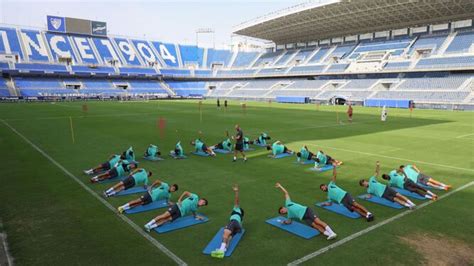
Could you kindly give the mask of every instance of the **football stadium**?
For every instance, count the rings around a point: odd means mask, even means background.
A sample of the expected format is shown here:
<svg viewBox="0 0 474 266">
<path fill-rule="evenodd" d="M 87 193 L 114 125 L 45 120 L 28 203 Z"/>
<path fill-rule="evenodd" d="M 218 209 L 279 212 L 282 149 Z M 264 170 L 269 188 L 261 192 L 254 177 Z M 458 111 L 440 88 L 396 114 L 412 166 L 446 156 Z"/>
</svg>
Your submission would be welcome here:
<svg viewBox="0 0 474 266">
<path fill-rule="evenodd" d="M 0 202 L 0 265 L 395 265 L 474 265 L 474 20 L 473 0 L 329 0 L 297 2 L 277 11 L 269 9 L 246 21 L 235 10 L 232 37 L 242 40 L 223 47 L 198 43 L 198 37 L 214 34 L 213 28 L 196 29 L 196 42 L 172 42 L 146 37 L 137 25 L 135 34 L 110 34 L 106 11 L 103 18 L 73 16 L 57 13 L 43 14 L 45 25 L 14 25 L 5 19 L 0 19 L 0 132 L 1 169 Z M 150 1 L 133 3 L 145 10 Z M 5 8 L 0 15 L 18 11 Z"/>
</svg>

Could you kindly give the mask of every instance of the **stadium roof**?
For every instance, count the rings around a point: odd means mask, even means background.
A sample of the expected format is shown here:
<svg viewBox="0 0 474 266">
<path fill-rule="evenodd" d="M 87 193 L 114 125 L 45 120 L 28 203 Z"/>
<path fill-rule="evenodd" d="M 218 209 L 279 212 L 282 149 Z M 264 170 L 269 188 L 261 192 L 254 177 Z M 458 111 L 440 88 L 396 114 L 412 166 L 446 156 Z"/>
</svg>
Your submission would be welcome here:
<svg viewBox="0 0 474 266">
<path fill-rule="evenodd" d="M 468 0 L 336 0 L 314 1 L 276 12 L 248 21 L 234 27 L 235 34 L 273 41 L 277 44 L 300 43 L 374 32 L 421 26 L 432 24 L 440 24 L 449 22 L 474 18 L 474 0 Z"/>
</svg>

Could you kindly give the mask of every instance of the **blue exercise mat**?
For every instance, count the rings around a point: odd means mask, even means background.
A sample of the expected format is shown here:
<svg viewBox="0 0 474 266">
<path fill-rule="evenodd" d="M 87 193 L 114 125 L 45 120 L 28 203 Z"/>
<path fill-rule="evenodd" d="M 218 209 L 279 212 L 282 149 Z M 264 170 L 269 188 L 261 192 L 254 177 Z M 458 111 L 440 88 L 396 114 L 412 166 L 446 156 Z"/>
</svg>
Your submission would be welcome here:
<svg viewBox="0 0 474 266">
<path fill-rule="evenodd" d="M 227 154 L 231 153 L 231 151 L 223 149 L 214 149 L 214 152 L 223 154 Z"/>
<path fill-rule="evenodd" d="M 243 150 L 245 151 L 254 151 L 256 149 L 250 148 L 246 149 Z"/>
<path fill-rule="evenodd" d="M 408 191 L 409 190 L 403 189 L 392 187 L 393 189 L 402 195 L 416 199 L 421 200 L 426 200 L 428 199 L 416 193 Z"/>
<path fill-rule="evenodd" d="M 117 182 L 122 181 L 123 178 L 115 177 L 114 178 L 104 179 L 106 180 L 99 181 L 96 183 L 102 184 L 106 183 Z"/>
<path fill-rule="evenodd" d="M 144 156 L 143 159 L 150 161 L 160 161 L 164 160 L 163 158 L 159 157 L 150 157 Z"/>
<path fill-rule="evenodd" d="M 120 191 L 119 193 L 115 194 L 115 196 L 121 196 L 128 195 L 132 194 L 143 193 L 147 192 L 147 188 L 146 190 L 143 186 L 138 186 L 140 187 L 135 187 L 125 190 Z"/>
<path fill-rule="evenodd" d="M 355 211 L 352 212 L 345 207 L 344 205 L 332 202 L 333 203 L 329 206 L 323 206 L 322 204 L 327 202 L 322 202 L 320 203 L 316 203 L 315 205 L 319 207 L 323 208 L 329 211 L 345 216 L 349 218 L 356 219 L 361 217 L 361 215 Z"/>
<path fill-rule="evenodd" d="M 224 227 L 222 227 L 215 235 L 205 248 L 203 251 L 203 254 L 209 255 L 214 251 L 219 248 L 222 242 L 222 237 L 224 229 Z M 234 236 L 232 238 L 229 244 L 225 253 L 226 258 L 227 257 L 231 256 L 233 252 L 237 246 L 240 240 L 245 232 L 245 229 L 242 229 L 242 231 Z"/>
<path fill-rule="evenodd" d="M 378 197 L 373 195 L 369 198 L 365 197 L 369 194 L 365 194 L 358 196 L 358 198 L 363 199 L 367 201 L 381 205 L 386 206 L 391 208 L 400 209 L 404 208 L 405 207 L 399 204 L 400 203 L 390 201 L 384 198 Z"/>
<path fill-rule="evenodd" d="M 269 157 L 271 157 L 273 159 L 278 159 L 282 158 L 289 157 L 293 156 L 293 153 L 289 154 L 291 153 L 280 153 L 282 154 L 278 154 L 274 157 L 271 156 L 273 155 L 269 155 Z"/>
<path fill-rule="evenodd" d="M 204 157 L 209 157 L 210 155 L 209 153 L 205 153 L 205 152 L 200 151 L 198 152 L 192 152 L 192 154 Z"/>
<path fill-rule="evenodd" d="M 304 165 L 313 164 L 316 162 L 313 160 L 306 160 L 297 162 L 296 160 L 295 164 L 300 164 Z"/>
<path fill-rule="evenodd" d="M 194 218 L 195 217 L 191 215 L 184 217 L 179 218 L 174 221 L 170 222 L 168 222 L 160 226 L 152 229 L 158 233 L 164 233 L 188 227 L 207 222 L 209 219 L 201 214 L 197 214 L 205 219 L 201 220 L 198 220 Z"/>
<path fill-rule="evenodd" d="M 129 209 L 124 212 L 127 214 L 132 214 L 144 212 L 157 209 L 164 208 L 168 207 L 168 203 L 167 200 L 159 200 L 146 205 L 142 205 Z"/>
<path fill-rule="evenodd" d="M 318 168 L 319 169 L 312 167 L 308 169 L 311 171 L 319 172 L 323 172 L 327 171 L 332 170 L 334 166 L 332 165 L 325 165 L 325 166 Z"/>
<path fill-rule="evenodd" d="M 266 144 L 254 143 L 254 145 L 261 147 L 265 147 L 269 144 Z"/>
<path fill-rule="evenodd" d="M 185 159 L 188 157 L 184 155 L 180 156 L 176 156 L 175 154 L 171 153 L 169 154 L 172 158 L 177 159 Z"/>
<path fill-rule="evenodd" d="M 292 223 L 287 225 L 281 223 L 282 221 L 287 220 L 287 218 L 280 216 L 266 220 L 266 223 L 272 225 L 290 233 L 294 234 L 298 236 L 306 239 L 310 239 L 320 234 L 321 233 L 317 230 L 311 227 L 298 222 L 293 221 Z"/>
</svg>

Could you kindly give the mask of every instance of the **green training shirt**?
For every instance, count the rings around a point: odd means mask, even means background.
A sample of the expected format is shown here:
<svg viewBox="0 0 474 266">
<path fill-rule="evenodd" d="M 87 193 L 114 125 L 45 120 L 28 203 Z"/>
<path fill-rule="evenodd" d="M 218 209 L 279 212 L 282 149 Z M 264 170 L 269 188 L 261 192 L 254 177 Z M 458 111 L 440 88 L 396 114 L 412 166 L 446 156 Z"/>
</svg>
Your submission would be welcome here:
<svg viewBox="0 0 474 266">
<path fill-rule="evenodd" d="M 240 223 L 239 224 L 243 223 L 242 222 L 242 218 L 241 217 L 242 213 L 240 207 L 238 206 L 234 206 L 234 209 L 233 207 L 232 212 L 236 212 L 240 214 L 234 214 L 230 216 L 230 221 L 234 220 Z"/>
<path fill-rule="evenodd" d="M 146 170 L 142 168 L 140 168 L 132 174 L 133 179 L 134 178 L 136 187 L 137 186 L 140 185 L 148 185 L 149 180 L 148 179 L 148 174 Z"/>
<path fill-rule="evenodd" d="M 419 174 L 412 166 L 413 165 L 407 165 L 404 167 L 404 171 L 408 178 L 414 182 L 416 183 L 418 182 L 418 178 Z"/>
<path fill-rule="evenodd" d="M 403 190 L 405 181 L 405 176 L 401 175 L 396 172 L 396 170 L 392 170 L 389 174 L 390 178 L 389 182 L 390 186 L 400 188 L 402 188 Z"/>
<path fill-rule="evenodd" d="M 280 143 L 276 142 L 274 143 L 273 143 L 272 147 L 272 151 L 273 155 L 282 154 L 284 151 L 284 145 L 282 144 L 278 144 Z"/>
<path fill-rule="evenodd" d="M 170 197 L 169 186 L 168 184 L 163 182 L 160 186 L 152 189 L 150 194 L 153 201 L 161 200 L 166 199 L 164 200 L 169 200 Z"/>
<path fill-rule="evenodd" d="M 384 193 L 387 186 L 377 181 L 375 176 L 372 176 L 369 180 L 369 185 L 367 189 L 367 192 L 370 194 L 377 195 L 375 196 L 382 197 L 383 193 Z"/>
<path fill-rule="evenodd" d="M 342 189 L 335 184 L 335 182 L 331 181 L 328 185 L 328 200 L 331 201 L 335 202 L 340 203 L 347 193 L 347 192 Z"/>
<path fill-rule="evenodd" d="M 191 194 L 191 195 L 182 201 L 181 204 L 178 204 L 178 207 L 180 211 L 182 217 L 186 216 L 187 215 L 192 212 L 196 212 L 198 208 L 198 203 L 199 199 L 198 195 L 195 194 Z"/>
<path fill-rule="evenodd" d="M 292 202 L 290 198 L 289 198 L 285 200 L 285 206 L 288 210 L 287 215 L 288 219 L 295 219 L 302 220 L 305 213 L 307 209 L 307 207 L 296 203 Z"/>
</svg>

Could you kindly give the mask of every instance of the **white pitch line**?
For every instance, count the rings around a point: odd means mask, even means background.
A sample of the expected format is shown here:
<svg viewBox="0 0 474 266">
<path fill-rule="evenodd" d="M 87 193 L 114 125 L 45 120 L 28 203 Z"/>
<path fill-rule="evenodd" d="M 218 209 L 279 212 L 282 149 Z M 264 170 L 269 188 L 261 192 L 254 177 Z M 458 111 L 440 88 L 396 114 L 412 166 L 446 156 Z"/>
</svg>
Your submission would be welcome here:
<svg viewBox="0 0 474 266">
<path fill-rule="evenodd" d="M 402 161 L 419 163 L 428 165 L 437 166 L 459 170 L 474 172 L 474 169 L 470 169 L 466 168 L 458 167 L 436 163 L 432 163 L 428 162 L 414 160 L 410 159 L 395 157 L 384 155 L 365 152 L 350 150 L 348 149 L 338 148 L 327 146 L 322 145 L 308 144 L 308 145 L 316 147 L 322 147 L 331 149 L 335 150 L 339 150 L 349 152 L 371 156 L 381 157 L 390 159 L 394 159 Z"/>
<path fill-rule="evenodd" d="M 128 218 L 124 215 L 118 213 L 116 209 L 109 203 L 99 195 L 86 185 L 78 178 L 75 176 L 64 167 L 31 141 L 18 131 L 5 121 L 2 119 L 0 119 L 1 122 L 32 147 L 47 159 L 53 164 L 61 170 L 68 176 L 79 184 L 83 188 L 103 204 L 125 222 L 132 227 L 135 231 L 141 235 L 146 239 L 152 244 L 173 260 L 179 265 L 187 265 L 185 262 L 173 253 L 162 244 L 148 234 L 144 233 L 142 229 Z"/>
<path fill-rule="evenodd" d="M 336 242 L 307 255 L 301 258 L 289 263 L 288 266 L 298 265 L 311 259 L 321 255 L 325 253 L 330 250 L 342 245 L 350 241 L 368 233 L 376 229 L 401 218 L 407 215 L 425 207 L 435 202 L 436 201 L 428 201 L 418 206 L 414 211 L 410 210 L 407 210 L 386 220 L 355 233 Z M 439 197 L 438 200 L 440 200 L 452 195 L 473 185 L 474 185 L 474 181 L 472 181 L 462 186 Z"/>
<path fill-rule="evenodd" d="M 455 137 L 456 139 L 463 138 L 469 136 L 474 135 L 474 133 L 469 134 L 463 135 L 462 135 Z"/>
</svg>

